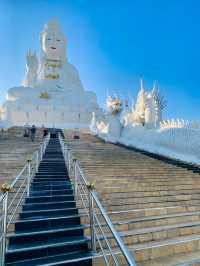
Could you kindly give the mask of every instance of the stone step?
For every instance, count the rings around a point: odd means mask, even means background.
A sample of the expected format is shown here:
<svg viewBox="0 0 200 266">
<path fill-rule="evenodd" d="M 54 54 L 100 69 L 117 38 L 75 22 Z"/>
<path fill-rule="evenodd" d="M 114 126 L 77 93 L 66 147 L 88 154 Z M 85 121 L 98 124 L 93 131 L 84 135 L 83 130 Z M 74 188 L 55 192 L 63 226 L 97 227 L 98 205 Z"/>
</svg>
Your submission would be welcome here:
<svg viewBox="0 0 200 266">
<path fill-rule="evenodd" d="M 145 207 L 149 209 L 161 208 L 174 207 L 174 204 L 150 204 L 146 205 L 142 204 L 138 204 L 137 206 L 133 205 L 117 206 L 110 206 L 104 207 L 107 212 L 111 212 L 110 211 L 114 212 L 127 211 L 131 211 L 133 209 L 137 210 L 140 209 L 145 208 Z M 181 206 L 185 206 L 184 204 Z M 176 206 L 180 206 L 182 205 L 178 205 Z M 191 206 L 193 206 L 192 204 Z"/>
<path fill-rule="evenodd" d="M 147 171 L 149 169 L 147 168 L 145 172 L 143 168 L 143 170 L 137 170 L 133 168 L 133 169 L 127 166 L 126 169 L 128 168 L 130 171 L 129 170 L 129 175 L 125 171 L 125 169 L 120 168 L 116 167 L 114 171 L 109 170 L 111 169 L 106 169 L 106 173 L 109 177 L 113 175 L 119 176 L 120 178 L 120 174 L 121 172 L 122 176 L 132 176 L 138 177 L 140 176 L 147 179 L 151 176 L 157 178 L 155 177 L 159 178 L 159 175 L 162 174 L 167 177 L 173 178 L 174 177 L 190 177 L 195 178 L 195 175 L 199 175 L 200 174 L 196 174 L 192 171 L 190 171 L 186 170 L 186 172 L 182 172 L 180 171 L 174 170 L 171 172 L 168 171 L 168 169 L 161 169 L 157 171 L 150 171 L 152 170 Z M 96 170 L 94 169 L 96 168 L 90 168 L 82 166 L 87 171 L 93 174 L 100 174 L 102 170 L 104 168 L 103 166 Z M 115 165 L 110 165 L 109 168 L 111 168 Z M 149 166 L 144 166 L 146 167 L 148 167 Z"/>
<path fill-rule="evenodd" d="M 125 192 L 150 192 L 169 191 L 173 191 L 188 190 L 199 189 L 199 185 L 193 185 L 167 186 L 156 186 L 139 187 L 141 186 L 136 187 L 132 185 L 126 186 L 120 186 L 120 184 L 115 183 L 112 185 L 103 186 L 98 185 L 98 190 L 101 194 L 102 191 L 105 191 L 105 193 L 122 192 L 122 193 Z"/>
<path fill-rule="evenodd" d="M 198 182 L 199 181 L 199 177 L 190 175 L 190 173 L 185 175 L 181 174 L 181 175 L 176 174 L 171 175 L 164 173 L 161 176 L 159 173 L 158 177 L 156 174 L 134 175 L 136 174 L 127 175 L 126 173 L 126 175 L 122 173 L 123 174 L 106 174 L 105 179 L 103 180 L 107 180 L 111 179 L 117 181 L 125 180 L 127 181 L 131 181 L 136 180 L 134 181 L 150 182 L 157 181 L 155 182 L 160 182 L 177 181 L 181 182 L 184 181 L 194 181 Z M 98 173 L 93 173 L 93 177 L 94 178 L 98 180 L 100 182 L 102 182 L 102 179 L 100 178 Z M 88 173 L 90 173 L 92 174 L 91 172 Z"/>
<path fill-rule="evenodd" d="M 187 236 L 191 235 L 191 237 L 197 234 L 200 234 L 200 221 L 195 221 L 197 222 L 191 222 L 175 224 L 162 226 L 158 226 L 146 228 L 141 228 L 133 230 L 123 231 L 120 234 L 126 245 L 138 244 L 143 243 L 147 243 L 151 241 L 155 241 L 167 239 L 176 238 L 182 236 Z"/>
<path fill-rule="evenodd" d="M 146 203 L 142 202 L 138 203 L 140 202 L 133 204 L 135 203 L 126 203 L 122 205 L 122 203 L 118 203 L 114 201 L 113 203 L 109 204 L 104 203 L 103 205 L 106 210 L 109 211 L 129 210 L 135 209 L 148 208 L 166 207 L 181 206 L 200 206 L 200 204 L 199 200 L 187 200 L 189 201 L 184 200 L 182 200 L 177 201 L 169 201 L 157 202 L 148 202 Z"/>
<path fill-rule="evenodd" d="M 105 150 L 107 151 L 103 150 L 102 151 L 101 153 L 96 150 L 95 151 L 91 151 L 91 149 L 80 150 L 73 147 L 73 153 L 82 155 L 87 152 L 87 156 L 85 156 L 82 160 L 83 163 L 88 165 L 89 167 L 93 166 L 90 159 L 93 157 L 97 158 L 96 159 L 97 165 L 100 166 L 104 165 L 104 162 L 103 162 L 101 157 L 99 156 L 104 156 L 108 159 L 105 162 L 105 166 L 109 166 L 109 165 L 114 163 L 118 158 L 118 163 L 117 165 L 122 167 L 122 168 L 127 165 L 133 166 L 137 169 L 139 166 L 143 165 L 145 168 L 146 164 L 150 169 L 154 169 L 154 166 L 161 167 L 168 169 L 187 170 L 194 170 L 199 169 L 199 166 L 197 165 L 187 163 L 183 164 L 173 163 L 167 163 L 161 160 L 153 159 L 148 156 L 141 158 L 139 153 L 136 155 L 132 150 L 128 155 L 127 151 L 123 153 L 123 148 L 122 148 L 118 150 L 109 150 L 111 151 Z M 154 164 L 151 163 L 153 162 Z"/>
<path fill-rule="evenodd" d="M 180 253 L 164 257 L 155 259 L 152 259 L 145 262 L 146 261 L 140 262 L 142 263 L 137 263 L 137 266 L 199 266 L 200 264 L 200 253 L 199 251 L 196 251 L 192 252 Z"/>
<path fill-rule="evenodd" d="M 199 188 L 200 186 L 200 182 L 190 181 L 176 181 L 178 182 L 173 181 L 163 182 L 164 181 L 158 182 L 138 182 L 138 181 L 133 179 L 128 181 L 127 180 L 123 180 L 117 181 L 119 180 L 112 179 L 112 180 L 96 181 L 97 185 L 101 187 L 112 186 L 114 183 L 114 185 L 118 185 L 122 188 L 124 188 L 132 186 L 133 181 L 134 182 L 134 186 L 135 188 L 140 187 L 146 187 L 153 186 L 161 188 L 168 188 L 174 186 L 190 186 L 195 188 L 195 186 Z"/>
<path fill-rule="evenodd" d="M 100 168 L 96 170 L 92 168 L 89 168 L 82 166 L 86 171 L 91 173 L 92 174 L 97 174 L 97 175 L 101 174 L 102 169 L 105 169 L 106 171 L 106 175 L 109 177 L 115 175 L 119 178 L 122 174 L 122 177 L 127 176 L 131 176 L 144 178 L 148 179 L 149 177 L 158 178 L 162 173 L 164 177 L 175 178 L 187 177 L 196 178 L 200 175 L 199 174 L 193 171 L 189 171 L 187 170 L 184 172 L 178 172 L 175 170 L 174 170 L 171 172 L 168 171 L 168 169 L 161 169 L 157 171 L 150 171 L 152 170 L 146 171 L 141 170 L 135 171 L 134 170 L 136 169 L 129 168 L 127 165 L 126 170 L 128 167 L 129 171 L 127 174 L 125 171 L 125 169 L 119 168 L 116 167 L 114 171 L 112 171 L 109 169 L 104 168 L 103 166 Z M 116 165 L 110 165 L 109 168 L 111 168 Z"/>
<path fill-rule="evenodd" d="M 140 244 L 133 245 L 129 245 L 129 250 L 134 254 L 136 262 L 138 263 L 146 261 L 150 261 L 153 259 L 161 258 L 170 257 L 173 255 L 192 252 L 199 251 L 200 249 L 200 235 L 190 235 L 188 236 L 182 236 L 174 238 L 157 241 Z"/>
<path fill-rule="evenodd" d="M 120 231 L 134 230 L 137 229 L 147 228 L 160 226 L 175 225 L 188 222 L 200 222 L 200 211 L 195 211 L 197 212 L 186 212 L 167 214 L 159 215 L 143 217 L 138 217 L 138 218 L 120 221 L 113 221 L 117 230 Z"/>
<path fill-rule="evenodd" d="M 117 198 L 105 199 L 102 197 L 101 196 L 101 200 L 104 206 L 108 206 L 113 205 L 111 206 L 122 205 L 126 205 L 135 204 L 133 205 L 142 204 L 146 204 L 150 203 L 151 204 L 156 203 L 154 204 L 161 203 L 165 203 L 169 204 L 169 202 L 177 204 L 180 202 L 181 202 L 181 204 L 185 202 L 186 206 L 188 204 L 200 204 L 200 195 L 196 194 L 198 195 L 185 195 L 165 196 L 147 197 L 143 197 L 137 198 L 137 197 Z"/>
<path fill-rule="evenodd" d="M 200 262 L 200 256 L 191 256 L 187 257 L 183 255 L 192 254 L 196 254 L 197 250 L 199 255 L 200 245 L 200 235 L 192 234 L 194 235 L 182 235 L 177 237 L 173 237 L 169 239 L 157 239 L 147 242 L 133 243 L 133 239 L 129 236 L 122 236 L 125 243 L 128 247 L 132 254 L 133 254 L 136 261 L 137 265 L 144 266 L 150 266 L 148 265 L 157 266 L 167 266 L 171 265 L 175 266 L 179 266 L 194 265 L 190 263 L 196 263 Z M 116 248 L 116 243 L 113 239 L 108 237 L 108 239 L 114 249 Z M 121 258 L 121 265 L 126 265 L 124 259 L 125 258 Z M 106 247 L 105 241 L 101 239 L 101 244 Z M 167 257 L 170 257 L 170 264 L 168 264 Z M 179 264 L 175 264 L 178 260 Z M 97 245 L 98 249 L 100 247 Z M 184 259 L 187 258 L 187 260 Z"/>
<path fill-rule="evenodd" d="M 182 172 L 178 172 L 175 170 L 172 172 L 171 173 L 167 170 L 159 170 L 155 172 L 153 171 L 144 172 L 142 171 L 134 171 L 134 169 L 128 169 L 130 170 L 127 174 L 124 169 L 118 168 L 113 171 L 110 170 L 103 167 L 102 166 L 99 170 L 95 171 L 95 167 L 94 169 L 88 169 L 83 166 L 82 166 L 88 173 L 95 174 L 98 176 L 102 173 L 102 169 L 105 169 L 106 171 L 106 176 L 109 177 L 115 176 L 120 178 L 121 175 L 122 179 L 124 177 L 140 177 L 146 179 L 151 178 L 149 177 L 156 178 L 162 178 L 159 176 L 164 175 L 161 177 L 173 178 L 191 178 L 196 179 L 199 174 L 192 171 L 187 171 L 183 173 Z M 115 167 L 115 165 L 110 165 L 110 168 Z"/>
<path fill-rule="evenodd" d="M 134 196 L 135 197 L 146 197 L 159 196 L 163 196 L 182 195 L 187 195 L 196 194 L 200 194 L 200 193 L 199 189 L 189 189 L 185 188 L 187 189 L 177 190 L 173 190 L 167 191 L 169 190 L 151 191 L 133 191 L 125 192 L 127 191 L 121 192 L 113 192 L 112 195 L 108 192 L 98 192 L 99 197 L 103 197 L 104 199 L 115 198 L 122 198 Z"/>
<path fill-rule="evenodd" d="M 138 209 L 134 209 L 117 211 L 113 211 L 107 212 L 109 216 L 113 222 L 121 221 L 125 221 L 129 219 L 129 220 L 139 218 L 137 219 L 142 219 L 154 216 L 173 215 L 177 215 L 189 213 L 194 213 L 200 211 L 200 206 L 173 206 L 169 207 L 165 207 L 149 208 L 143 209 L 145 208 Z"/>
</svg>

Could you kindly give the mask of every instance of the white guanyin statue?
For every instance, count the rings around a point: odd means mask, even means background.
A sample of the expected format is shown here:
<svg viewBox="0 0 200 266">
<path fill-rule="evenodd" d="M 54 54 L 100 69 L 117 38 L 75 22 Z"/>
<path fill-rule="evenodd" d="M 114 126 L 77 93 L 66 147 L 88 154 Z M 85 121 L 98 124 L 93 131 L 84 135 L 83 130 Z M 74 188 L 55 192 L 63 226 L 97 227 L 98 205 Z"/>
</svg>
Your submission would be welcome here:
<svg viewBox="0 0 200 266">
<path fill-rule="evenodd" d="M 101 110 L 98 106 L 95 93 L 89 91 L 85 91 L 81 82 L 77 69 L 67 61 L 67 41 L 57 21 L 56 20 L 52 20 L 45 25 L 43 30 L 40 35 L 40 52 L 39 56 L 29 50 L 28 51 L 26 57 L 26 74 L 21 86 L 8 89 L 7 100 L 2 107 L 4 115 L 3 118 L 5 124 L 12 125 L 23 125 L 26 123 L 41 125 L 61 127 L 70 127 L 79 126 L 88 127 L 91 119 L 92 113 L 101 114 Z"/>
</svg>

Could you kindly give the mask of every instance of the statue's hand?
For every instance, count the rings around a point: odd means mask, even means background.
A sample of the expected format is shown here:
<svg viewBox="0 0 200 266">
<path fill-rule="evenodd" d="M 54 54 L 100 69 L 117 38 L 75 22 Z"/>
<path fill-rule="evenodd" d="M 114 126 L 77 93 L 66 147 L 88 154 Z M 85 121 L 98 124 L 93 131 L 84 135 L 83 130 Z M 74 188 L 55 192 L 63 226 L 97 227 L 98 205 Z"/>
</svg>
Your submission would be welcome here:
<svg viewBox="0 0 200 266">
<path fill-rule="evenodd" d="M 33 55 L 32 53 L 29 49 L 26 56 L 27 66 L 27 68 L 30 70 L 34 72 L 36 72 L 38 67 L 38 60 L 35 52 Z"/>
</svg>

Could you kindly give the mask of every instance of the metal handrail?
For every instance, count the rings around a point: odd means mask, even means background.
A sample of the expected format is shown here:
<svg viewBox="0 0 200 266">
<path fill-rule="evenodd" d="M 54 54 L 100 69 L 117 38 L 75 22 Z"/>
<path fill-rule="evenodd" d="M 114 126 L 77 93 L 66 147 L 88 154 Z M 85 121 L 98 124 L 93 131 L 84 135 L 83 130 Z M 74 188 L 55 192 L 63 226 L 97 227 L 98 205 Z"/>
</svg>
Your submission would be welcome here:
<svg viewBox="0 0 200 266">
<path fill-rule="evenodd" d="M 119 250 L 127 264 L 131 266 L 136 266 L 136 262 L 117 231 L 114 227 L 110 219 L 106 213 L 94 189 L 93 184 L 89 183 L 81 168 L 79 161 L 75 158 L 73 158 L 71 151 L 60 135 L 59 137 L 61 146 L 66 163 L 68 170 L 69 175 L 72 176 L 72 168 L 74 175 L 74 190 L 76 198 L 80 197 L 81 201 L 89 219 L 90 227 L 91 245 L 91 249 L 94 255 L 97 254 L 97 249 L 96 247 L 98 243 L 100 249 L 106 265 L 120 265 L 117 258 L 116 254 L 119 254 L 119 251 L 113 250 L 106 235 L 100 222 L 98 218 L 100 214 L 105 222 L 104 226 L 108 226 L 107 227 L 111 233 L 112 238 L 114 238 Z M 112 259 L 112 262 L 107 258 L 109 255 Z M 101 236 L 98 235 L 98 229 L 101 233 Z M 105 252 L 104 245 L 107 247 Z M 101 243 L 103 239 L 104 244 Z M 85 196 L 85 199 L 82 198 Z M 98 213 L 96 212 L 98 209 Z"/>
<path fill-rule="evenodd" d="M 31 181 L 34 175 L 38 170 L 39 164 L 44 154 L 49 141 L 50 135 L 48 135 L 42 142 L 38 151 L 35 151 L 31 157 L 27 159 L 27 162 L 23 168 L 16 177 L 10 185 L 6 183 L 2 185 L 1 189 L 3 193 L 0 197 L 0 266 L 4 266 L 5 262 L 6 242 L 7 234 L 9 227 L 13 220 L 13 218 L 19 214 L 18 210 L 21 205 L 25 195 L 30 196 L 30 187 Z"/>
<path fill-rule="evenodd" d="M 126 260 L 129 266 L 130 265 L 136 265 L 132 255 L 131 254 L 127 247 L 126 247 L 119 234 L 114 227 L 110 219 L 106 213 L 99 200 L 95 192 L 91 192 L 94 199 L 100 211 L 109 227 L 115 239 L 118 244 L 120 249 L 124 255 Z"/>
</svg>

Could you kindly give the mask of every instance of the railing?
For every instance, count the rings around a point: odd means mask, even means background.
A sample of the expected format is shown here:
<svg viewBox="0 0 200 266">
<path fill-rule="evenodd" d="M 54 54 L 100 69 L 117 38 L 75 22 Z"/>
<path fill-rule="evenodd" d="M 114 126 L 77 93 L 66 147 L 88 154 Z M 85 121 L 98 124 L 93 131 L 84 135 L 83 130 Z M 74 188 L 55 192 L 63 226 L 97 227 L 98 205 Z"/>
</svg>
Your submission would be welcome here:
<svg viewBox="0 0 200 266">
<path fill-rule="evenodd" d="M 48 135 L 41 144 L 38 151 L 34 152 L 33 156 L 27 159 L 27 162 L 23 168 L 11 184 L 11 185 L 4 183 L 1 188 L 2 192 L 2 195 L 0 195 L 0 266 L 5 266 L 5 260 L 6 244 L 7 233 L 12 230 L 12 225 L 14 218 L 17 218 L 19 214 L 20 208 L 26 196 L 29 196 L 30 192 L 30 184 L 32 178 L 38 170 L 39 164 L 45 152 L 50 136 Z"/>
<path fill-rule="evenodd" d="M 79 207 L 83 208 L 85 214 L 89 222 L 89 226 L 90 246 L 92 252 L 94 256 L 101 256 L 103 259 L 105 265 L 126 265 L 135 266 L 136 264 L 134 259 L 122 240 L 119 234 L 115 229 L 98 198 L 95 191 L 93 184 L 88 182 L 81 168 L 78 160 L 73 157 L 71 151 L 65 142 L 64 142 L 62 137 L 59 137 L 63 153 L 66 163 L 70 177 L 74 179 L 74 191 Z"/>
</svg>

